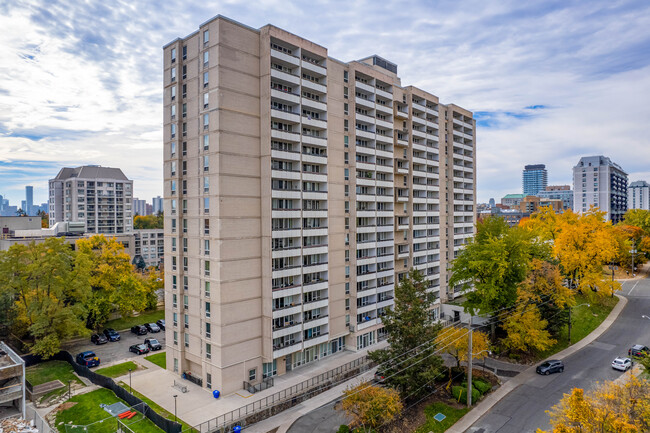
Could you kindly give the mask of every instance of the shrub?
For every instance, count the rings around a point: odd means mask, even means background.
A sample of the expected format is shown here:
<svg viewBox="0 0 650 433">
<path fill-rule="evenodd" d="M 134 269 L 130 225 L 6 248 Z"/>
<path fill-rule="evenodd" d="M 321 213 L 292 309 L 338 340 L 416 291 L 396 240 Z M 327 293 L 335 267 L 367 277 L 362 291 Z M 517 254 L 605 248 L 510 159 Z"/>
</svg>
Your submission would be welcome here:
<svg viewBox="0 0 650 433">
<path fill-rule="evenodd" d="M 340 425 L 339 429 L 338 429 L 337 433 L 350 433 L 350 429 L 348 425 Z"/>
<path fill-rule="evenodd" d="M 461 403 L 467 403 L 467 387 L 459 386 L 454 386 L 452 389 L 452 393 L 456 401 L 458 401 Z M 472 388 L 472 402 L 473 404 L 477 402 L 481 395 L 478 389 Z"/>
<path fill-rule="evenodd" d="M 477 389 L 481 394 L 482 395 L 490 391 L 491 389 L 491 385 L 483 380 L 478 379 L 472 381 L 473 385 L 473 388 Z"/>
</svg>

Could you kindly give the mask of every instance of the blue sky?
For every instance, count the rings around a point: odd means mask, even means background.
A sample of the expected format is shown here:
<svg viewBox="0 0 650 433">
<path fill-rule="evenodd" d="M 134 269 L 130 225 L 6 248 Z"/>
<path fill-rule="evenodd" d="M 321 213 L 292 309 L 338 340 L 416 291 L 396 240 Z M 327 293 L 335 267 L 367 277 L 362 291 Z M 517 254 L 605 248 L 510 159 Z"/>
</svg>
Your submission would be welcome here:
<svg viewBox="0 0 650 433">
<path fill-rule="evenodd" d="M 74 2 L 22 0 L 18 2 L 0 2 L 0 138 L 0 193 L 17 205 L 24 196 L 24 185 L 35 185 L 35 202 L 45 201 L 47 182 L 63 166 L 94 164 L 119 167 L 135 182 L 135 195 L 148 200 L 162 192 L 162 71 L 162 45 L 195 31 L 200 24 L 219 13 L 256 28 L 271 23 L 327 47 L 331 56 L 346 62 L 376 53 L 398 64 L 402 83 L 418 86 L 439 96 L 442 103 L 454 103 L 475 112 L 479 126 L 477 135 L 478 201 L 521 190 L 521 172 L 525 164 L 546 163 L 551 183 L 571 183 L 571 167 L 584 155 L 606 154 L 630 173 L 630 181 L 650 178 L 650 2 L 644 1 L 422 1 L 328 1 L 290 2 L 285 0 L 241 1 L 97 1 Z"/>
</svg>

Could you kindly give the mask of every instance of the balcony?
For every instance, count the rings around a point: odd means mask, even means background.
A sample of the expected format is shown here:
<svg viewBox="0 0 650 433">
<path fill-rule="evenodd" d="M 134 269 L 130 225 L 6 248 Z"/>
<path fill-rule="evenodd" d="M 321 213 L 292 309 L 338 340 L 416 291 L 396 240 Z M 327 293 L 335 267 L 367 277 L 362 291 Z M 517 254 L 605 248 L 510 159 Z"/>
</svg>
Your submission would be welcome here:
<svg viewBox="0 0 650 433">
<path fill-rule="evenodd" d="M 309 80 L 303 79 L 301 79 L 301 85 L 303 89 L 308 89 L 313 90 L 317 92 L 325 94 L 327 92 L 327 88 L 325 85 L 313 82 Z"/>
<path fill-rule="evenodd" d="M 300 77 L 271 67 L 271 77 L 295 85 L 300 85 Z"/>
<path fill-rule="evenodd" d="M 271 108 L 271 118 L 285 121 L 290 122 L 296 124 L 300 123 L 300 115 L 296 113 L 289 111 L 282 110 L 275 108 Z"/>
<path fill-rule="evenodd" d="M 300 60 L 298 57 L 281 52 L 274 49 L 271 49 L 271 57 L 285 62 L 292 65 L 297 66 L 301 65 L 300 64 Z"/>
<path fill-rule="evenodd" d="M 373 101 L 356 96 L 355 99 L 355 103 L 360 107 L 365 107 L 370 109 L 374 109 L 375 108 L 375 104 Z M 392 113 L 392 109 L 390 113 L 391 115 Z"/>
</svg>

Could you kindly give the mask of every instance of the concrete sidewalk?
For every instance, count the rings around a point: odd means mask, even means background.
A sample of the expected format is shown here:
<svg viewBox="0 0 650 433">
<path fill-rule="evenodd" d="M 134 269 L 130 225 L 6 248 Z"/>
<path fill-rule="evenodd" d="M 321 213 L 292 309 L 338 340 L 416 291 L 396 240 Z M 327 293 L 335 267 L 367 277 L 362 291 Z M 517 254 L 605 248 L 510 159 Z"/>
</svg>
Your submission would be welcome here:
<svg viewBox="0 0 650 433">
<path fill-rule="evenodd" d="M 285 375 L 274 377 L 274 386 L 258 393 L 252 394 L 243 390 L 214 400 L 211 392 L 186 380 L 182 380 L 177 374 L 160 368 L 146 362 L 141 362 L 149 369 L 132 374 L 131 378 L 133 389 L 146 396 L 170 412 L 174 414 L 175 402 L 173 395 L 177 395 L 176 404 L 176 412 L 179 418 L 191 426 L 195 426 L 219 416 L 265 398 L 309 379 L 355 360 L 367 354 L 368 349 L 357 352 L 345 351 L 329 356 L 321 361 L 306 365 L 293 370 Z M 173 386 L 175 381 L 188 388 L 184 394 L 180 389 Z M 375 350 L 385 347 L 387 343 L 383 342 L 370 349 Z M 321 401 L 314 397 L 306 402 Z"/>
<path fill-rule="evenodd" d="M 466 431 L 495 405 L 509 393 L 522 384 L 536 376 L 536 366 L 530 366 L 524 371 L 501 386 L 494 392 L 490 394 L 474 408 L 447 430 L 448 433 L 462 433 Z M 627 299 L 619 295 L 615 295 L 620 299 L 617 304 L 600 326 L 593 331 L 587 336 L 578 342 L 554 355 L 553 358 L 561 360 L 577 352 L 601 336 L 611 325 L 617 318 L 627 303 Z"/>
</svg>

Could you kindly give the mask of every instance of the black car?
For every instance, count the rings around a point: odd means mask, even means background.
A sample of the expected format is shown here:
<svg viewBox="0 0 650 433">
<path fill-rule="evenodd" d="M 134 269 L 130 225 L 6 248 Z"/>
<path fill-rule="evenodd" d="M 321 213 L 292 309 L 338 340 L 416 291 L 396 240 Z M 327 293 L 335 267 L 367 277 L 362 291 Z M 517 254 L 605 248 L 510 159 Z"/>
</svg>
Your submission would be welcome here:
<svg viewBox="0 0 650 433">
<path fill-rule="evenodd" d="M 137 335 L 146 335 L 148 331 L 147 332 L 147 328 L 143 325 L 135 325 L 131 328 L 131 332 Z"/>
<path fill-rule="evenodd" d="M 560 373 L 564 371 L 564 366 L 562 361 L 558 360 L 549 360 L 539 365 L 536 369 L 536 373 L 546 375 L 553 373 L 560 372 Z"/>
<path fill-rule="evenodd" d="M 159 343 L 157 339 L 153 338 L 148 338 L 144 340 L 144 344 L 152 351 L 161 350 L 163 346 Z"/>
<path fill-rule="evenodd" d="M 149 352 L 149 348 L 144 344 L 136 344 L 129 347 L 129 351 L 135 353 L 139 355 L 145 354 Z"/>
<path fill-rule="evenodd" d="M 91 342 L 97 345 L 105 344 L 109 341 L 108 340 L 103 334 L 93 334 L 91 337 Z"/>
<path fill-rule="evenodd" d="M 103 331 L 103 333 L 109 341 L 113 342 L 118 341 L 122 338 L 121 337 L 119 333 L 113 329 L 112 328 L 108 328 Z"/>
<path fill-rule="evenodd" d="M 650 355 L 650 350 L 647 346 L 636 344 L 638 345 L 631 346 L 633 347 L 628 350 L 628 356 L 637 357 L 644 357 Z"/>
<path fill-rule="evenodd" d="M 156 333 L 161 331 L 161 328 L 155 323 L 147 323 L 144 325 L 148 331 L 152 333 Z"/>
<path fill-rule="evenodd" d="M 161 328 L 159 329 L 165 330 L 165 319 L 161 319 L 156 322 L 156 324 Z"/>
</svg>

